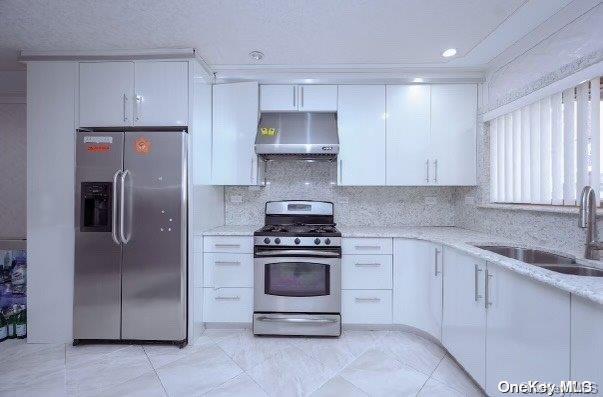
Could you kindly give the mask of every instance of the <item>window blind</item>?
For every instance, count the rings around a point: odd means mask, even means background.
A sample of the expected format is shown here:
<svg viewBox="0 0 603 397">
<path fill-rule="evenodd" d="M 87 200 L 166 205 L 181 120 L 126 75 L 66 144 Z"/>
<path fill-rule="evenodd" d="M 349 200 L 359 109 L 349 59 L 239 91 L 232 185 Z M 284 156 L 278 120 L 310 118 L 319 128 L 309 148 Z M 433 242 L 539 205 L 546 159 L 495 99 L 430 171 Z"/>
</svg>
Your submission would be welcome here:
<svg viewBox="0 0 603 397">
<path fill-rule="evenodd" d="M 528 105 L 520 109 L 498 117 L 490 121 L 490 193 L 492 202 L 564 205 L 575 205 L 584 186 L 589 185 L 597 192 L 597 202 L 600 203 L 601 171 L 601 115 L 600 79 L 596 78 Z"/>
</svg>

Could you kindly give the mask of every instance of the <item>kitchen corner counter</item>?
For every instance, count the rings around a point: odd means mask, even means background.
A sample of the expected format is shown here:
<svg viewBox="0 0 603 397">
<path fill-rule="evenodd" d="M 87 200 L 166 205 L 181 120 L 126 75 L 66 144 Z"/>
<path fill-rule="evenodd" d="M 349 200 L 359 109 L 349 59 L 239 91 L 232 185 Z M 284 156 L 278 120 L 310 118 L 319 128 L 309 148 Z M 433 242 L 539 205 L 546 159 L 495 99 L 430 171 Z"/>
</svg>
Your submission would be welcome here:
<svg viewBox="0 0 603 397">
<path fill-rule="evenodd" d="M 603 278 L 568 275 L 555 272 L 509 258 L 475 247 L 474 244 L 485 245 L 508 245 L 535 248 L 568 256 L 568 253 L 558 252 L 547 247 L 540 247 L 457 227 L 374 227 L 352 226 L 338 226 L 344 237 L 357 237 L 406 238 L 424 240 L 447 246 L 500 266 L 538 281 L 555 287 L 599 304 L 603 304 Z M 577 262 L 584 265 L 603 268 L 602 262 L 588 260 L 576 257 Z"/>
<path fill-rule="evenodd" d="M 224 225 L 205 231 L 196 235 L 211 236 L 253 236 L 254 231 L 262 227 L 262 225 Z"/>
</svg>

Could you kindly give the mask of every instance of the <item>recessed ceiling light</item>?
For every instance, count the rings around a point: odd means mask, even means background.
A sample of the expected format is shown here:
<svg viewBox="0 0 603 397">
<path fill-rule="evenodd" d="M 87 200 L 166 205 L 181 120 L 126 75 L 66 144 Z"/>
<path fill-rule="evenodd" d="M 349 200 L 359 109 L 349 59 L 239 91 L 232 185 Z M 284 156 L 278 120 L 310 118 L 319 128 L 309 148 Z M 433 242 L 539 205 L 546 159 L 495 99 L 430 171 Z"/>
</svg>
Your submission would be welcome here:
<svg viewBox="0 0 603 397">
<path fill-rule="evenodd" d="M 448 48 L 450 49 L 446 49 L 442 54 L 443 57 L 451 57 L 455 55 L 456 55 L 457 51 L 455 48 Z"/>
<path fill-rule="evenodd" d="M 250 58 L 255 61 L 260 61 L 263 59 L 264 55 L 261 51 L 255 50 L 249 53 Z"/>
<path fill-rule="evenodd" d="M 417 77 L 413 79 L 413 82 L 416 83 L 420 83 L 424 82 L 424 79 L 419 77 Z"/>
</svg>

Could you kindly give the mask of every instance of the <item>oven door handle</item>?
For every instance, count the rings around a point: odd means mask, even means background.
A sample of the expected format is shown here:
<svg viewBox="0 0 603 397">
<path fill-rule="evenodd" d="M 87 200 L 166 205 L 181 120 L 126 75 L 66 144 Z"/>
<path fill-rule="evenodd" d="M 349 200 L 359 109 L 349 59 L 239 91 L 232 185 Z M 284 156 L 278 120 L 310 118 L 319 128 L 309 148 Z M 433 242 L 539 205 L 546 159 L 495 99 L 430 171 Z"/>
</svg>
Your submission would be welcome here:
<svg viewBox="0 0 603 397">
<path fill-rule="evenodd" d="M 261 316 L 257 318 L 258 321 L 267 322 L 271 322 L 294 323 L 306 323 L 310 324 L 323 323 L 335 323 L 339 320 L 335 319 L 323 318 L 298 318 L 276 317 Z"/>
<path fill-rule="evenodd" d="M 339 257 L 339 253 L 335 252 L 324 251 L 304 250 L 275 250 L 273 251 L 264 251 L 256 252 L 256 256 L 264 257 L 273 256 L 275 257 L 287 255 L 317 256 L 324 257 L 331 257 L 335 258 Z"/>
</svg>

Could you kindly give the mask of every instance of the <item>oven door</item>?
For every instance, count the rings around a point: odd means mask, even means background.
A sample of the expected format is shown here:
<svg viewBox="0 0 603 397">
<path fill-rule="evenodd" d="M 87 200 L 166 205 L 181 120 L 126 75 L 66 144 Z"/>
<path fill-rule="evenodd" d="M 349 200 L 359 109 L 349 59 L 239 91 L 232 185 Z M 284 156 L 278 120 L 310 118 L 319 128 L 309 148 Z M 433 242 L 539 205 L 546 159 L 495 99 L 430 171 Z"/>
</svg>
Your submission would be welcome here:
<svg viewBox="0 0 603 397">
<path fill-rule="evenodd" d="M 341 307 L 341 273 L 340 258 L 294 257 L 255 257 L 254 262 L 254 312 L 318 313 L 340 313 Z"/>
</svg>

